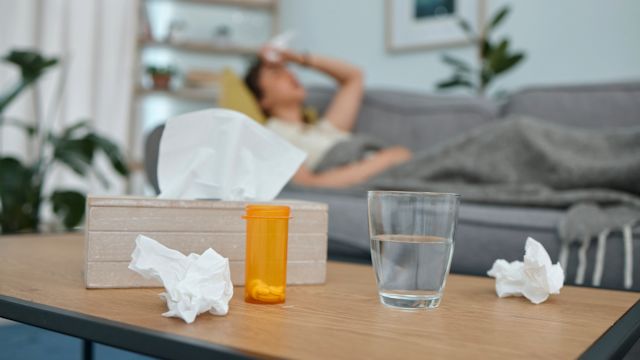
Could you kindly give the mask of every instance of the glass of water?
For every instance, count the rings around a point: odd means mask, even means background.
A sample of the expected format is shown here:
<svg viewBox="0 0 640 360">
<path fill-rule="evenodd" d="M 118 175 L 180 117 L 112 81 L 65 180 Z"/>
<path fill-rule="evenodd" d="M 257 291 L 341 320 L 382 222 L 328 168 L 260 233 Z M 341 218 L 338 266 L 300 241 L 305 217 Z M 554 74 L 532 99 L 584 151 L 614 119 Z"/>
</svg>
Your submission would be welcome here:
<svg viewBox="0 0 640 360">
<path fill-rule="evenodd" d="M 369 229 L 371 240 L 371 253 L 381 302 L 387 306 L 406 309 L 436 308 L 440 303 L 451 262 L 454 244 L 454 233 L 458 215 L 459 195 L 441 193 L 381 191 L 368 191 L 368 207 Z"/>
</svg>

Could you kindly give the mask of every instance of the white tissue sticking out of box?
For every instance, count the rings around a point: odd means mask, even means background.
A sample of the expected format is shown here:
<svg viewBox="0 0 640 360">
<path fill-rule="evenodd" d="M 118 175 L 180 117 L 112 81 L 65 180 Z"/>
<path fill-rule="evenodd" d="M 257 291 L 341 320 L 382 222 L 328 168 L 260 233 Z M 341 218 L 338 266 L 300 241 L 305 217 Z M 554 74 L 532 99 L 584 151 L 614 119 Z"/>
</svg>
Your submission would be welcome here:
<svg viewBox="0 0 640 360">
<path fill-rule="evenodd" d="M 503 259 L 496 260 L 487 274 L 492 277 L 496 278 L 496 293 L 501 298 L 511 296 L 523 296 L 530 300 L 533 304 L 539 304 L 547 300 L 550 294 L 559 294 L 564 282 L 564 271 L 559 263 L 553 265 L 549 256 L 542 244 L 530 237 L 526 239 L 524 261 L 514 261 L 510 263 Z"/>
<path fill-rule="evenodd" d="M 166 247 L 154 240 L 143 235 L 138 235 L 129 268 L 147 278 L 161 281 L 166 291 L 160 295 L 166 302 L 169 310 L 161 315 L 168 317 L 178 317 L 191 324 L 197 315 L 207 311 L 215 315 L 226 315 L 229 309 L 228 304 L 233 294 L 233 287 L 230 277 L 229 261 L 210 248 L 201 255 L 193 254 L 186 256 L 178 251 Z"/>
<path fill-rule="evenodd" d="M 186 199 L 217 199 L 231 201 L 270 201 L 274 199 L 299 168 L 305 158 L 306 154 L 257 122 L 239 112 L 223 109 L 209 109 L 185 114 L 169 119 L 164 129 L 160 144 L 158 164 L 158 180 L 161 191 L 160 198 Z"/>
</svg>

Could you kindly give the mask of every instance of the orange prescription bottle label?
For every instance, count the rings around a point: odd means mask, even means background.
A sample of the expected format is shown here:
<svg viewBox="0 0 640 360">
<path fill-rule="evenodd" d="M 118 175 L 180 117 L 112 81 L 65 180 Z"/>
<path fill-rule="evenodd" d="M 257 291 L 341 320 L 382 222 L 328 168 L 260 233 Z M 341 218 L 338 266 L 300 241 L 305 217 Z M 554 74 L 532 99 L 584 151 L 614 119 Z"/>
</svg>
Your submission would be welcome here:
<svg viewBox="0 0 640 360">
<path fill-rule="evenodd" d="M 246 227 L 245 289 L 245 301 L 252 303 L 264 303 L 268 304 L 281 303 L 285 302 L 286 286 L 286 277 L 288 230 L 291 209 L 287 206 L 273 205 L 247 205 L 244 218 L 247 222 Z"/>
</svg>

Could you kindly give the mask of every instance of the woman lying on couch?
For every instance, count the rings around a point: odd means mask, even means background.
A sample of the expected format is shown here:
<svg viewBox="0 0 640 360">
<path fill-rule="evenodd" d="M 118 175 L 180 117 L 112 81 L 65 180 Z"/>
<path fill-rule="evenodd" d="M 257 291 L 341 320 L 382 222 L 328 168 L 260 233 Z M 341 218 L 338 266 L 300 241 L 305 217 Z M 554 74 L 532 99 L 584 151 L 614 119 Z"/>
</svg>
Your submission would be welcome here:
<svg viewBox="0 0 640 360">
<path fill-rule="evenodd" d="M 581 202 L 633 204 L 634 208 L 640 209 L 640 126 L 621 129 L 597 130 L 568 127 L 529 117 L 515 115 L 482 125 L 438 145 L 413 154 L 404 147 L 388 147 L 366 136 L 351 134 L 361 103 L 363 91 L 362 74 L 356 67 L 337 60 L 314 55 L 303 55 L 285 51 L 280 62 L 269 62 L 261 58 L 250 69 L 245 80 L 263 110 L 270 118 L 266 126 L 307 153 L 308 159 L 293 178 L 294 184 L 308 187 L 367 189 L 428 191 L 461 193 L 467 201 L 562 207 Z M 307 124 L 303 115 L 304 90 L 286 66 L 289 61 L 316 69 L 333 77 L 340 84 L 322 119 L 316 124 Z"/>
<path fill-rule="evenodd" d="M 409 160 L 412 155 L 408 149 L 400 146 L 385 148 L 371 153 L 361 160 L 322 171 L 315 169 L 323 157 L 334 145 L 350 138 L 360 108 L 363 92 L 363 74 L 357 67 L 338 60 L 316 55 L 295 53 L 291 51 L 280 51 L 279 61 L 269 61 L 265 54 L 275 49 L 264 48 L 259 59 L 251 66 L 245 78 L 245 82 L 254 95 L 263 111 L 269 118 L 266 126 L 308 154 L 307 159 L 292 179 L 295 184 L 310 187 L 340 188 L 363 183 L 368 179 L 392 167 Z M 328 75 L 337 81 L 338 88 L 330 104 L 320 120 L 314 124 L 308 124 L 303 114 L 303 106 L 306 93 L 294 75 L 287 67 L 287 63 L 294 63 L 317 70 Z"/>
</svg>

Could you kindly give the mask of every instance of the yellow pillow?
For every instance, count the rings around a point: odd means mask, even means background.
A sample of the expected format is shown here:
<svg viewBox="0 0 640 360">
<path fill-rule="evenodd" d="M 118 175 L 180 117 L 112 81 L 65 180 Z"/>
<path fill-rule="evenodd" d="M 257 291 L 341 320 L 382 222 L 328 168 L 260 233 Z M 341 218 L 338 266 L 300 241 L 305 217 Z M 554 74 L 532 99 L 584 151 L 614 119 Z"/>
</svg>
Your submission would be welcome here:
<svg viewBox="0 0 640 360">
<path fill-rule="evenodd" d="M 253 119 L 262 124 L 264 124 L 267 120 L 265 115 L 262 111 L 256 99 L 246 85 L 243 80 L 238 77 L 231 69 L 227 68 L 223 71 L 221 87 L 221 92 L 218 104 L 219 107 L 230 109 L 243 113 Z"/>
</svg>

